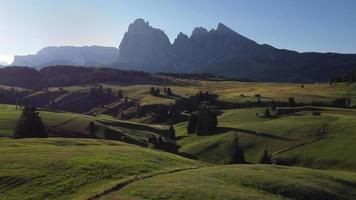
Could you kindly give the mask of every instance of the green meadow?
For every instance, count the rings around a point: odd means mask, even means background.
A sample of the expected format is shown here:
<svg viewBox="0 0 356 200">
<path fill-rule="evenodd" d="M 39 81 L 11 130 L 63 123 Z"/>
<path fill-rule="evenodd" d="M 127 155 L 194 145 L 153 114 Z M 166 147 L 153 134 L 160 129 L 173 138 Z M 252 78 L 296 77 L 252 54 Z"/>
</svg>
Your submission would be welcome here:
<svg viewBox="0 0 356 200">
<path fill-rule="evenodd" d="M 96 115 L 61 111 L 47 108 L 39 108 L 40 116 L 45 126 L 50 132 L 50 138 L 11 139 L 22 111 L 13 105 L 0 104 L 0 199 L 126 199 L 281 199 L 352 199 L 356 194 L 356 159 L 354 155 L 356 151 L 356 112 L 353 108 L 356 91 L 356 85 L 344 83 L 336 84 L 306 84 L 274 83 L 248 83 L 228 81 L 212 81 L 180 80 L 171 84 L 155 85 L 123 85 L 112 83 L 101 84 L 104 89 L 111 87 L 114 93 L 120 89 L 129 97 L 129 101 L 136 101 L 143 105 L 173 104 L 181 99 L 188 99 L 201 90 L 217 95 L 217 102 L 241 104 L 256 101 L 255 94 L 260 94 L 262 102 L 278 102 L 287 103 L 289 97 L 293 96 L 298 106 L 280 108 L 289 112 L 266 118 L 256 117 L 268 107 L 223 108 L 218 118 L 218 127 L 212 135 L 187 134 L 187 119 L 173 123 L 176 139 L 165 139 L 177 147 L 179 151 L 172 153 L 147 145 L 147 136 L 164 136 L 171 124 L 165 123 L 149 123 L 148 116 L 126 120 L 120 120 L 109 112 Z M 64 104 L 68 108 L 82 104 L 88 106 L 87 94 L 91 85 L 63 87 L 61 94 L 58 87 L 47 89 L 55 100 Z M 160 88 L 171 87 L 175 97 L 159 96 L 152 96 L 149 91 L 151 86 Z M 25 99 L 38 102 L 49 97 L 48 92 L 27 92 Z M 114 99 L 100 108 L 88 108 L 95 111 L 117 109 L 123 101 Z M 265 149 L 279 165 L 260 165 L 259 161 Z M 350 108 L 335 108 L 332 103 L 341 98 L 351 98 Z M 235 164 L 237 147 L 243 150 L 246 164 Z M 94 135 L 90 135 L 88 126 L 92 121 L 96 124 L 97 129 Z M 10 87 L 1 86 L 4 91 Z M 321 115 L 314 115 L 315 110 Z M 185 111 L 182 116 L 189 116 Z"/>
</svg>

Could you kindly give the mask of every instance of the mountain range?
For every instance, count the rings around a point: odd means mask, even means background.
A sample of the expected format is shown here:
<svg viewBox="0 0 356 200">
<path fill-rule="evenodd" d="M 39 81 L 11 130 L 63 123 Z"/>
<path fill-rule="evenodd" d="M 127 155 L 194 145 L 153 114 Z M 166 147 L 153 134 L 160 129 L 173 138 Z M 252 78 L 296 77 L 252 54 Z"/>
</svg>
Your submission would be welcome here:
<svg viewBox="0 0 356 200">
<path fill-rule="evenodd" d="M 204 72 L 231 77 L 244 78 L 262 81 L 285 82 L 304 82 L 327 81 L 334 76 L 356 68 L 356 54 L 320 53 L 304 53 L 276 48 L 266 44 L 260 44 L 239 34 L 220 22 L 216 29 L 208 30 L 201 27 L 195 28 L 189 36 L 180 32 L 172 44 L 164 31 L 150 26 L 144 19 L 138 19 L 129 25 L 128 30 L 124 35 L 118 49 L 114 48 L 95 47 L 96 53 L 83 53 L 94 47 L 51 47 L 43 49 L 35 55 L 22 57 L 16 56 L 13 65 L 41 66 L 57 64 L 92 65 L 109 65 L 127 69 L 133 69 L 154 72 L 199 73 Z"/>
<path fill-rule="evenodd" d="M 80 47 L 68 46 L 64 46 L 60 47 L 48 47 L 44 48 L 39 51 L 35 55 L 17 56 L 14 57 L 14 62 L 10 65 L 17 66 L 29 66 L 37 68 L 41 68 L 46 66 L 61 65 L 70 65 L 93 66 L 106 66 L 118 62 L 118 58 L 119 52 L 117 48 L 113 47 L 89 46 Z"/>
</svg>

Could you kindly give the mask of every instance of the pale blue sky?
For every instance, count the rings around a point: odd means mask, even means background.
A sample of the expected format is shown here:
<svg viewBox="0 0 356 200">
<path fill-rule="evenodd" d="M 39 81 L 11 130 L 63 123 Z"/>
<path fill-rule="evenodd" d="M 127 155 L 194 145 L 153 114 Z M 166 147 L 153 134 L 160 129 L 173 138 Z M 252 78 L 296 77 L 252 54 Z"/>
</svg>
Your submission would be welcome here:
<svg viewBox="0 0 356 200">
<path fill-rule="evenodd" d="M 129 24 L 136 18 L 143 18 L 149 21 L 151 25 L 164 30 L 172 42 L 179 32 L 183 32 L 189 35 L 194 27 L 202 26 L 208 29 L 215 28 L 220 21 L 243 35 L 260 43 L 267 43 L 276 47 L 301 51 L 339 52 L 348 53 L 356 53 L 356 1 L 352 0 L 214 0 L 95 0 L 0 0 L 0 62 L 4 55 L 25 54 L 33 54 L 43 47 L 50 46 L 73 45 L 78 46 L 89 45 L 118 46 Z"/>
</svg>

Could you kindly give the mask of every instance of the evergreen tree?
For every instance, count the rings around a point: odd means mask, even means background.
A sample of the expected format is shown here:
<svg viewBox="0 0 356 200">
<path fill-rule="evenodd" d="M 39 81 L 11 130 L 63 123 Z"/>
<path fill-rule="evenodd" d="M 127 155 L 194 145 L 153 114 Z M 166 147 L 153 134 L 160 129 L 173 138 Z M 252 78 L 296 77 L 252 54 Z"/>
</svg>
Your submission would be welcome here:
<svg viewBox="0 0 356 200">
<path fill-rule="evenodd" d="M 267 150 L 264 150 L 264 152 L 261 157 L 259 163 L 262 164 L 270 164 L 272 163 L 271 158 L 271 154 L 270 156 Z"/>
<path fill-rule="evenodd" d="M 48 135 L 45 129 L 45 127 L 40 116 L 39 117 L 39 112 L 37 112 L 37 108 L 34 106 L 25 106 L 23 109 L 22 114 L 18 120 L 14 136 L 14 138 L 25 138 L 44 137 L 48 137 Z"/>
<path fill-rule="evenodd" d="M 194 114 L 193 112 L 190 116 L 187 127 L 187 130 L 188 134 L 194 134 L 196 130 L 197 119 L 195 115 Z"/>
<path fill-rule="evenodd" d="M 174 140 L 176 136 L 175 131 L 173 127 L 174 126 L 170 126 L 169 132 L 170 134 L 170 139 Z"/>
<path fill-rule="evenodd" d="M 255 94 L 256 99 L 258 104 L 261 103 L 261 96 L 262 98 L 261 94 Z"/>
<path fill-rule="evenodd" d="M 136 105 L 136 117 L 141 117 L 142 115 L 142 110 L 139 102 L 137 102 Z"/>
<path fill-rule="evenodd" d="M 113 88 L 109 87 L 107 89 L 107 94 L 110 95 L 112 94 L 112 89 Z"/>
<path fill-rule="evenodd" d="M 173 95 L 172 91 L 170 87 L 168 87 L 167 90 L 167 96 L 172 96 Z"/>
<path fill-rule="evenodd" d="M 124 103 L 126 106 L 128 103 L 128 98 L 129 97 L 125 96 Z"/>
<path fill-rule="evenodd" d="M 123 93 L 121 89 L 119 89 L 118 92 L 118 98 L 121 99 L 123 98 Z"/>
<path fill-rule="evenodd" d="M 155 96 L 155 88 L 154 87 L 150 87 L 150 94 L 154 96 Z"/>
<path fill-rule="evenodd" d="M 89 128 L 89 133 L 91 136 L 95 136 L 96 128 L 96 126 L 94 122 L 90 122 L 89 125 L 88 130 Z"/>
<path fill-rule="evenodd" d="M 288 102 L 290 107 L 291 106 L 295 106 L 296 104 L 294 97 L 289 97 Z"/>
<path fill-rule="evenodd" d="M 167 88 L 166 87 L 162 88 L 164 89 L 164 94 L 167 95 Z"/>
<path fill-rule="evenodd" d="M 155 90 L 155 96 L 159 96 L 160 94 L 160 90 L 161 89 L 157 88 Z"/>
</svg>

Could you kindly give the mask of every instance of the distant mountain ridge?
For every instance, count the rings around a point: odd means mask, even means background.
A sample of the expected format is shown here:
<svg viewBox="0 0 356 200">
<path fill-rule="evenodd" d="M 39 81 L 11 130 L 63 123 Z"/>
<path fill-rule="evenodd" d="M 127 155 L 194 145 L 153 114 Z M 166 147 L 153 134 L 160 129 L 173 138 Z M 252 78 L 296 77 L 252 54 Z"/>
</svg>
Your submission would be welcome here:
<svg viewBox="0 0 356 200">
<path fill-rule="evenodd" d="M 119 52 L 117 48 L 113 47 L 89 46 L 78 47 L 70 46 L 63 46 L 61 47 L 48 47 L 44 48 L 39 51 L 35 55 L 19 56 L 14 56 L 14 62 L 10 65 L 15 66 L 29 66 L 39 68 L 47 66 L 60 65 L 69 65 L 92 66 L 103 66 L 110 65 L 118 61 Z"/>
<path fill-rule="evenodd" d="M 327 81 L 339 74 L 356 69 L 356 54 L 320 53 L 303 53 L 282 49 L 278 49 L 267 44 L 259 44 L 252 40 L 243 36 L 221 23 L 216 28 L 209 31 L 202 27 L 195 28 L 189 36 L 180 32 L 172 44 L 164 31 L 150 26 L 144 19 L 136 19 L 128 28 L 118 48 L 93 46 L 89 47 L 48 47 L 41 50 L 35 55 L 23 56 L 16 56 L 11 66 L 29 66 L 39 68 L 47 66 L 62 65 L 99 66 L 115 67 L 123 69 L 131 69 L 152 72 L 197 73 L 209 73 L 231 77 L 261 81 L 284 82 L 315 82 Z"/>
<path fill-rule="evenodd" d="M 201 27 L 195 28 L 190 37 L 180 32 L 172 45 L 162 30 L 154 28 L 142 19 L 137 19 L 130 25 L 128 30 L 125 34 L 119 48 L 120 52 L 119 63 L 129 69 L 136 69 L 153 72 L 175 72 L 179 73 L 202 72 L 207 72 L 220 75 L 230 76 L 253 79 L 261 81 L 292 82 L 304 82 L 327 81 L 333 76 L 356 68 L 356 54 L 318 53 L 301 53 L 288 50 L 278 49 L 266 44 L 260 44 L 237 33 L 220 22 L 216 28 L 209 31 Z"/>
</svg>

